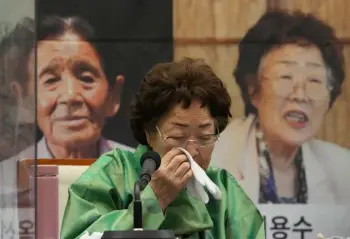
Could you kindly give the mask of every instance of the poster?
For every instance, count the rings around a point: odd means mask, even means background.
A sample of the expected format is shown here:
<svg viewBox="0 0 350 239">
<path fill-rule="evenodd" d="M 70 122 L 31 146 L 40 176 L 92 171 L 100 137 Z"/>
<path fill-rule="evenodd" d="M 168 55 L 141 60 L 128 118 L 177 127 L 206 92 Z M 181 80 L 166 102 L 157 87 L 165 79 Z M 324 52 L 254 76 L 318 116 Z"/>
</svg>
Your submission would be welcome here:
<svg viewBox="0 0 350 239">
<path fill-rule="evenodd" d="M 27 1 L 15 0 L 16 1 L 0 0 L 0 81 L 1 85 L 0 94 L 0 133 L 1 137 L 0 142 L 0 238 L 17 238 L 18 235 L 25 235 L 34 236 L 34 227 L 35 219 L 34 214 L 24 212 L 18 205 L 18 199 L 17 195 L 25 192 L 17 190 L 17 162 L 14 156 L 35 143 L 35 102 L 34 86 L 29 80 L 34 72 L 34 64 L 30 64 L 28 60 L 34 47 L 35 37 L 35 21 L 34 19 L 35 7 L 34 1 Z M 28 221 L 22 221 L 18 218 L 22 213 L 26 214 Z M 24 180 L 28 183 L 28 177 Z"/>
<path fill-rule="evenodd" d="M 332 21 L 335 15 L 319 10 L 332 7 L 339 9 L 343 7 L 341 2 L 319 1 L 321 6 L 315 6 L 309 1 L 303 1 L 303 5 L 297 5 L 295 1 L 289 1 L 291 5 L 280 3 L 278 8 L 263 11 L 252 20 L 245 30 L 240 32 L 240 36 L 235 45 L 235 61 L 231 68 L 231 78 L 225 79 L 235 83 L 236 98 L 233 102 L 234 108 L 242 106 L 240 113 L 235 115 L 221 135 L 215 146 L 211 164 L 223 168 L 232 174 L 253 202 L 258 206 L 265 218 L 267 238 L 315 238 L 319 232 L 330 239 L 334 236 L 346 237 L 350 235 L 350 192 L 349 181 L 350 155 L 347 123 L 349 110 L 349 101 L 347 96 L 349 87 L 349 76 L 348 43 L 340 32 L 340 27 Z"/>
<path fill-rule="evenodd" d="M 326 238 L 331 238 L 335 239 L 338 238 L 347 239 L 350 232 L 348 224 L 346 222 L 350 215 L 350 208 L 345 206 L 331 206 L 333 207 L 317 205 L 268 205 L 259 205 L 258 207 L 265 219 L 266 238 L 302 239 L 315 238 L 321 233 Z"/>
<path fill-rule="evenodd" d="M 50 0 L 48 1 L 39 1 L 37 12 L 38 12 L 38 22 L 42 21 L 48 16 L 52 16 L 69 17 L 76 16 L 86 20 L 95 33 L 91 40 L 102 52 L 104 63 L 106 67 L 109 80 L 114 82 L 114 78 L 121 74 L 125 79 L 115 93 L 120 95 L 115 97 L 119 105 L 117 112 L 113 115 L 105 118 L 104 124 L 101 128 L 102 136 L 107 139 L 129 148 L 133 148 L 137 146 L 137 142 L 133 139 L 128 120 L 128 113 L 130 101 L 137 90 L 144 75 L 155 63 L 172 60 L 173 56 L 172 25 L 172 16 L 171 1 L 157 1 L 153 2 L 143 1 L 115 1 L 109 0 L 103 4 L 96 1 L 58 1 Z M 39 123 L 40 136 L 43 135 L 40 125 L 40 117 L 38 117 Z M 40 94 L 40 85 L 38 85 L 38 94 Z M 157 10 L 162 8 L 162 12 Z M 38 102 L 40 108 L 40 99 Z"/>
</svg>

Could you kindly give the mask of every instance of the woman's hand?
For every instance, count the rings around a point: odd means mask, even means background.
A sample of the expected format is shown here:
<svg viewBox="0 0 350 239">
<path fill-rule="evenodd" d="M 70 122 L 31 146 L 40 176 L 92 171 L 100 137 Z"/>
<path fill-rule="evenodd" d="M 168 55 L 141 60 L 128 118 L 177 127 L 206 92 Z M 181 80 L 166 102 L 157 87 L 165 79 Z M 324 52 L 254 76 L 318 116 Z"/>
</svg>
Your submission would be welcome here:
<svg viewBox="0 0 350 239">
<path fill-rule="evenodd" d="M 163 211 L 164 212 L 166 208 L 176 197 L 184 188 L 193 175 L 190 164 L 186 156 L 181 150 L 177 149 L 173 149 L 166 154 L 161 160 L 161 164 L 159 168 L 153 174 L 151 179 L 150 184 L 158 200 Z"/>
</svg>

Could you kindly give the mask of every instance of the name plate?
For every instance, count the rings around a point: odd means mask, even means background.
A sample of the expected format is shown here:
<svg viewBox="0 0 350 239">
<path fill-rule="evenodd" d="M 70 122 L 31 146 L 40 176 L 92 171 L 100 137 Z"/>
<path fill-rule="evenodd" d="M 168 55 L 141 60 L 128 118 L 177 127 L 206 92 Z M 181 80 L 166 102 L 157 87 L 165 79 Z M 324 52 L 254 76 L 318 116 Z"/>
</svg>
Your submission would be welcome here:
<svg viewBox="0 0 350 239">
<path fill-rule="evenodd" d="M 316 239 L 318 234 L 321 233 L 326 238 L 341 239 L 350 239 L 350 206 L 312 205 L 279 205 L 266 204 L 262 205 L 258 205 L 258 207 L 265 219 L 265 224 L 266 238 L 273 239 Z"/>
</svg>

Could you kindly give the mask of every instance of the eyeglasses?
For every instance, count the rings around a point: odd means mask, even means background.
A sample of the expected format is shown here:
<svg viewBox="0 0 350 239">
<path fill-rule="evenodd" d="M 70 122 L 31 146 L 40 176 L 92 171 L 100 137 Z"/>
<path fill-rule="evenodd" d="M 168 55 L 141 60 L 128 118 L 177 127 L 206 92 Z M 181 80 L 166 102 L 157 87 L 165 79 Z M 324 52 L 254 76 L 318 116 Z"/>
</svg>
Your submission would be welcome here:
<svg viewBox="0 0 350 239">
<path fill-rule="evenodd" d="M 202 136 L 197 139 L 190 139 L 187 137 L 183 137 L 173 136 L 167 135 L 163 133 L 159 130 L 158 126 L 156 126 L 157 132 L 158 130 L 159 135 L 163 141 L 164 142 L 174 147 L 182 147 L 186 146 L 188 142 L 192 142 L 197 144 L 200 147 L 207 147 L 213 145 L 219 138 L 219 134 L 213 134 Z"/>
<path fill-rule="evenodd" d="M 321 79 L 307 79 L 302 82 L 298 82 L 289 76 L 283 76 L 278 78 L 272 78 L 262 77 L 267 80 L 268 80 L 271 85 L 273 90 L 276 95 L 285 98 L 287 97 L 296 90 L 296 86 L 302 87 L 304 91 L 306 96 L 310 99 L 315 100 L 324 100 L 329 94 L 332 89 L 331 85 L 329 84 L 327 79 L 319 80 Z"/>
</svg>

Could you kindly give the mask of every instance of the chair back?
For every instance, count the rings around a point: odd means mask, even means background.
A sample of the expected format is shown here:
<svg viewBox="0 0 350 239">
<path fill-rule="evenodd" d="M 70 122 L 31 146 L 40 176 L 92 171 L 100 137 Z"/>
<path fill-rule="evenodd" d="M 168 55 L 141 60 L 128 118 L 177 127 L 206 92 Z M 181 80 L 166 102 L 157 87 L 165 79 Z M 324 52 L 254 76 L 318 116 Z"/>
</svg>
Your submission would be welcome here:
<svg viewBox="0 0 350 239">
<path fill-rule="evenodd" d="M 58 188 L 58 166 L 54 165 L 37 165 L 37 175 L 36 180 L 37 186 L 37 196 L 36 200 L 37 204 L 36 211 L 37 219 L 37 226 L 36 235 L 38 239 L 59 238 L 59 210 L 58 203 L 59 199 Z M 34 181 L 32 177 L 32 182 Z"/>
<path fill-rule="evenodd" d="M 37 159 L 35 162 L 32 158 L 26 160 L 21 160 L 19 164 L 19 169 L 18 187 L 22 189 L 27 188 L 29 193 L 25 195 L 19 195 L 19 206 L 23 208 L 34 208 L 34 203 L 31 196 L 35 185 L 33 180 L 34 164 L 37 165 L 37 215 L 37 224 L 39 227 L 37 230 L 37 239 L 58 238 L 66 204 L 68 199 L 68 189 L 71 184 L 81 176 L 92 163 L 96 161 L 96 159 Z"/>
</svg>

